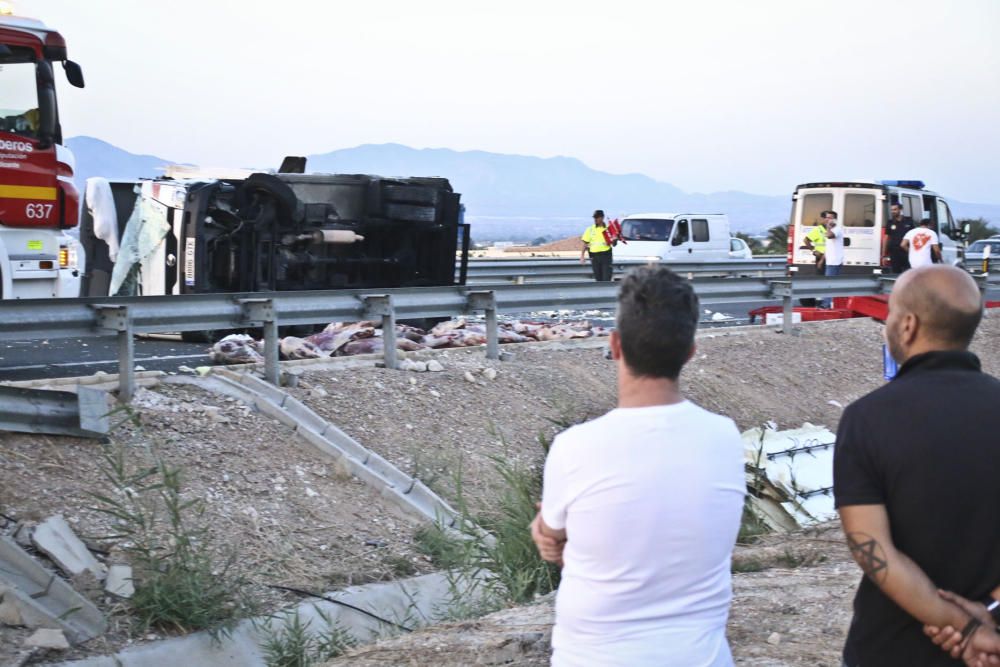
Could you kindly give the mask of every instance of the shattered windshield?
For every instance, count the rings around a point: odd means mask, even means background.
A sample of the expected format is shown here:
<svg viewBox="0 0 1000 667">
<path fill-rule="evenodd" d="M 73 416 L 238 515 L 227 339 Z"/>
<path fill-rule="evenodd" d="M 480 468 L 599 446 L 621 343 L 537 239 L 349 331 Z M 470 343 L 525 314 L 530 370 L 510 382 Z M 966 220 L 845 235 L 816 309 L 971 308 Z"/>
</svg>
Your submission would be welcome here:
<svg viewBox="0 0 1000 667">
<path fill-rule="evenodd" d="M 39 108 L 35 64 L 31 62 L 0 62 L 0 131 L 37 139 L 39 128 Z"/>
</svg>

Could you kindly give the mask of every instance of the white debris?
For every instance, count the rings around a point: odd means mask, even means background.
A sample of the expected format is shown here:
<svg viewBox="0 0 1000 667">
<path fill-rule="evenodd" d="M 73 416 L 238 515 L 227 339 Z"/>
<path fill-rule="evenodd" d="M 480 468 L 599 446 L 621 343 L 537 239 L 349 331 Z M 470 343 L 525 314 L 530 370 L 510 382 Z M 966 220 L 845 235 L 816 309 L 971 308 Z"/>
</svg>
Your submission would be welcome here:
<svg viewBox="0 0 1000 667">
<path fill-rule="evenodd" d="M 494 368 L 486 368 L 482 373 L 485 378 L 490 381 L 495 380 L 498 374 Z"/>
<path fill-rule="evenodd" d="M 400 370 L 415 372 L 424 372 L 428 370 L 428 364 L 425 362 L 413 360 L 408 358 L 402 360 L 399 365 Z"/>
<path fill-rule="evenodd" d="M 832 399 L 828 401 L 828 404 L 835 407 L 843 409 L 843 405 L 839 401 L 833 400 Z"/>
<path fill-rule="evenodd" d="M 305 491 L 306 496 L 311 498 L 319 495 L 319 493 L 314 490 L 310 487 L 306 486 Z"/>
<path fill-rule="evenodd" d="M 36 631 L 23 642 L 26 647 L 65 650 L 71 648 L 62 630 L 45 628 L 41 628 Z"/>
<path fill-rule="evenodd" d="M 180 365 L 177 370 L 180 372 L 194 374 L 196 370 L 186 365 Z"/>
<path fill-rule="evenodd" d="M 131 567 L 126 565 L 113 565 L 108 568 L 107 578 L 105 582 L 105 589 L 107 592 L 122 598 L 131 598 L 135 591 L 133 581 L 133 571 Z"/>
<path fill-rule="evenodd" d="M 471 372 L 467 371 L 466 371 L 463 376 L 466 381 L 471 383 L 475 383 L 476 379 Z"/>
<path fill-rule="evenodd" d="M 435 360 L 431 360 L 427 362 L 427 370 L 431 372 L 439 372 L 444 371 L 444 367 L 439 361 Z"/>
<path fill-rule="evenodd" d="M 806 423 L 801 428 L 781 431 L 770 428 L 755 428 L 743 433 L 745 460 L 761 481 L 771 486 L 780 497 L 773 499 L 780 505 L 776 511 L 785 513 L 801 526 L 836 519 L 833 495 L 833 458 L 836 435 L 827 428 Z"/>
<path fill-rule="evenodd" d="M 782 638 L 781 633 L 774 632 L 766 639 L 767 643 L 771 645 L 776 646 L 780 645 Z"/>
<path fill-rule="evenodd" d="M 99 580 L 103 580 L 106 574 L 106 567 L 98 562 L 83 543 L 75 534 L 61 515 L 56 515 L 37 525 L 32 535 L 32 540 L 36 547 L 56 563 L 59 567 L 72 576 L 80 574 L 85 571 L 89 571 Z"/>
<path fill-rule="evenodd" d="M 712 314 L 711 320 L 717 322 L 722 321 L 726 321 L 736 319 L 729 315 L 720 312 L 716 312 Z"/>
</svg>

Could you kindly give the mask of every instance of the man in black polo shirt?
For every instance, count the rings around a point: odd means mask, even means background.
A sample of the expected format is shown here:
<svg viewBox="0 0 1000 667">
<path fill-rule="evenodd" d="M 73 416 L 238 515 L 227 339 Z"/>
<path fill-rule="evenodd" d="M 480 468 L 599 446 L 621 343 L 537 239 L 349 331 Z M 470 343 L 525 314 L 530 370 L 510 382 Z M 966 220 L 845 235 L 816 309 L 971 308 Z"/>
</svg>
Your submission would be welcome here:
<svg viewBox="0 0 1000 667">
<path fill-rule="evenodd" d="M 886 233 L 882 241 L 882 267 L 890 268 L 893 274 L 900 274 L 910 268 L 908 256 L 908 252 L 901 247 L 902 240 L 907 232 L 916 227 L 912 218 L 902 216 L 902 206 L 898 203 L 893 203 L 890 208 L 891 216 L 886 225 Z"/>
<path fill-rule="evenodd" d="M 1000 654 L 1000 638 L 993 628 L 937 594 L 939 587 L 973 600 L 985 599 L 1000 581 L 1000 438 L 1000 381 L 981 372 L 978 357 L 966 351 L 982 316 L 982 298 L 971 276 L 953 267 L 936 265 L 908 271 L 898 280 L 890 298 L 885 335 L 891 354 L 902 365 L 894 380 L 846 408 L 840 423 L 834 461 L 834 492 L 849 547 L 865 574 L 854 601 L 854 615 L 844 650 L 846 667 L 933 667 L 959 664 L 922 634 L 922 624 L 962 629 L 965 660 L 988 654 Z"/>
</svg>

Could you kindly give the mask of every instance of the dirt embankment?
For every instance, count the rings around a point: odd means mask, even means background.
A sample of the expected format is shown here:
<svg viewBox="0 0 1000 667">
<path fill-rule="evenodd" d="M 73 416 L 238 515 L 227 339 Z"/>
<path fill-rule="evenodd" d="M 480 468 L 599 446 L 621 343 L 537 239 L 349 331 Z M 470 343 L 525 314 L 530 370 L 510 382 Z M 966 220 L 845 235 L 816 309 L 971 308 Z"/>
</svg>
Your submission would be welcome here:
<svg viewBox="0 0 1000 667">
<path fill-rule="evenodd" d="M 135 407 L 138 423 L 125 423 L 113 436 L 137 461 L 148 461 L 154 449 L 167 463 L 184 469 L 186 497 L 204 500 L 205 521 L 222 546 L 240 550 L 239 566 L 254 579 L 272 606 L 292 601 L 266 588 L 269 583 L 329 590 L 343 585 L 425 572 L 431 567 L 412 541 L 417 524 L 388 507 L 379 496 L 294 437 L 290 430 L 234 401 L 187 386 L 162 385 L 139 393 Z M 487 511 L 500 485 L 493 461 L 497 457 L 537 466 L 543 459 L 538 437 L 549 439 L 566 424 L 611 410 L 616 400 L 615 372 L 598 347 L 538 344 L 509 347 L 515 358 L 504 362 L 485 361 L 480 350 L 453 350 L 439 354 L 444 373 L 416 373 L 332 366 L 307 370 L 292 393 L 361 442 L 454 500 L 456 477 L 461 479 L 473 511 Z M 743 430 L 771 420 L 786 428 L 808 421 L 835 428 L 843 406 L 882 383 L 880 326 L 866 319 L 803 327 L 801 336 L 784 336 L 769 329 L 707 330 L 699 337 L 699 352 L 682 377 L 687 395 L 707 408 L 732 416 Z M 857 576 L 834 532 L 808 542 L 817 556 L 781 561 L 787 543 L 771 544 L 775 568 L 738 574 L 730 632 L 738 662 L 749 665 L 834 665 L 850 612 L 849 601 Z M 39 520 L 60 512 L 79 534 L 111 552 L 103 558 L 116 563 L 122 554 L 97 539 L 111 528 L 106 517 L 93 511 L 92 493 L 108 492 L 101 470 L 99 443 L 71 438 L 0 434 L 0 514 L 15 520 Z M 434 642 L 436 655 L 467 655 L 477 627 L 525 633 L 503 645 L 546 651 L 534 633 L 551 621 L 544 605 L 397 640 Z M 988 372 L 1000 375 L 1000 317 L 990 314 L 974 344 Z M 135 638 L 119 605 L 100 597 L 104 609 L 113 612 L 114 633 L 81 649 L 92 654 Z M 471 664 L 459 661 L 406 662 L 389 657 L 371 664 Z M 0 629 L 0 646 L 18 645 L 21 634 Z M 378 646 L 367 648 L 367 660 L 377 660 Z"/>
</svg>

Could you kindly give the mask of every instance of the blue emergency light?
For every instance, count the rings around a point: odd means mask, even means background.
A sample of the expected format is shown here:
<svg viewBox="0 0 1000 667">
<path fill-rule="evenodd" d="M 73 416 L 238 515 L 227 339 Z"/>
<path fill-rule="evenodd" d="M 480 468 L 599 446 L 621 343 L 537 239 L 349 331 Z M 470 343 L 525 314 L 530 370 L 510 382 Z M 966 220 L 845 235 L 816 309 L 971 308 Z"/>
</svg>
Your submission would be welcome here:
<svg viewBox="0 0 1000 667">
<path fill-rule="evenodd" d="M 886 186 L 914 189 L 923 189 L 925 186 L 925 182 L 918 180 L 881 180 L 880 183 Z"/>
</svg>

